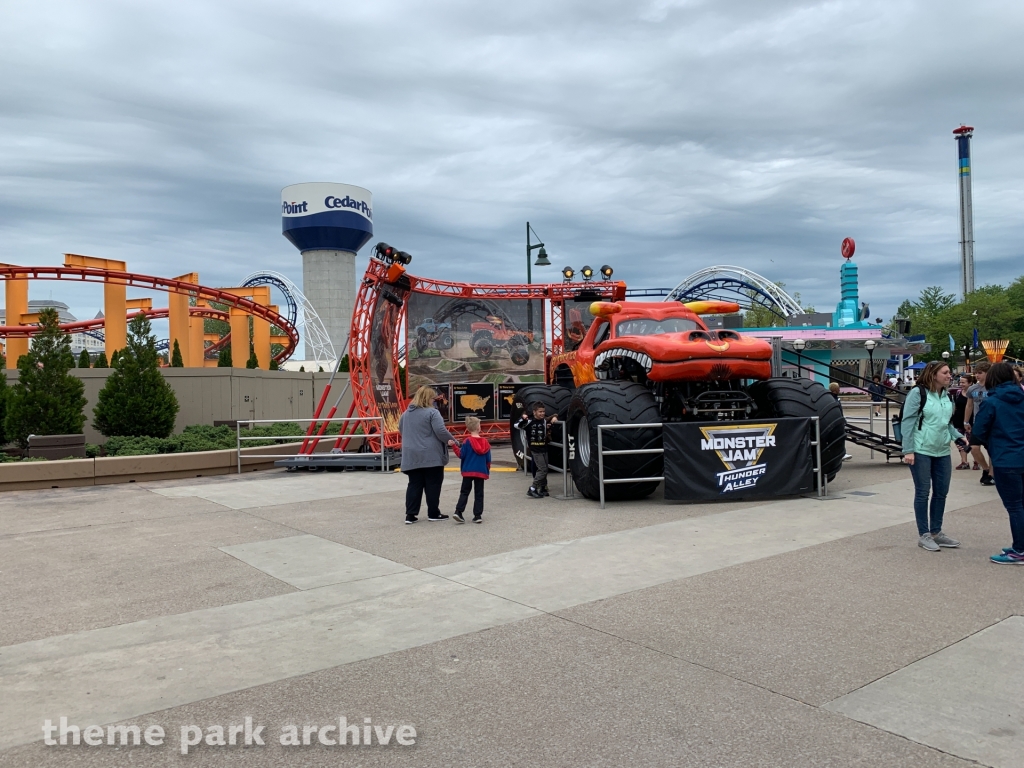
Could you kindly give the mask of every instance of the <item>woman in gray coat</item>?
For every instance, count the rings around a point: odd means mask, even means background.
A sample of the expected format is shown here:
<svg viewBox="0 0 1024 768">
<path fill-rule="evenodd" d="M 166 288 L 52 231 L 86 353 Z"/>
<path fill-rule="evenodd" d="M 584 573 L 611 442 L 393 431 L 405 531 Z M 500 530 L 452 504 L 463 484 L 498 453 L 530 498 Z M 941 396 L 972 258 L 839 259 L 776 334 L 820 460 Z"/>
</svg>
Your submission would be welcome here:
<svg viewBox="0 0 1024 768">
<path fill-rule="evenodd" d="M 454 443 L 454 438 L 445 427 L 442 417 L 434 406 L 435 391 L 428 387 L 421 387 L 416 393 L 406 412 L 400 417 L 399 426 L 402 442 L 402 457 L 401 470 L 408 478 L 406 501 L 406 525 L 417 522 L 424 490 L 426 494 L 428 519 L 434 521 L 448 519 L 447 515 L 441 514 L 439 503 L 444 474 L 444 467 L 448 462 L 448 445 Z"/>
</svg>

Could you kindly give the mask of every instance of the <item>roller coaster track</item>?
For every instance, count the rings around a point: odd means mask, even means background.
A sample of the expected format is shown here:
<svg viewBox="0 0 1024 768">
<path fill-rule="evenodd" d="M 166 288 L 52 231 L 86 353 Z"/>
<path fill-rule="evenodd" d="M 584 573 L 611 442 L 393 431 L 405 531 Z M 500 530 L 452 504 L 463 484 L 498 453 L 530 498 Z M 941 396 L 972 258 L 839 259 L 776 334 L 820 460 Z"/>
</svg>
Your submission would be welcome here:
<svg viewBox="0 0 1024 768">
<path fill-rule="evenodd" d="M 332 367 L 337 358 L 337 354 L 327 331 L 313 306 L 294 282 L 284 275 L 273 271 L 259 271 L 246 276 L 241 284 L 242 288 L 260 285 L 269 285 L 275 287 L 284 295 L 287 307 L 288 317 L 293 326 L 302 326 L 302 336 L 307 346 L 312 351 L 314 361 L 326 367 Z"/>
<path fill-rule="evenodd" d="M 735 301 L 744 309 L 759 307 L 768 309 L 782 319 L 804 312 L 799 303 L 783 289 L 762 276 L 744 268 L 726 265 L 719 265 L 696 271 L 680 283 L 666 296 L 665 301 L 720 300 Z"/>
<path fill-rule="evenodd" d="M 0 279 L 47 280 L 71 280 L 94 283 L 111 283 L 151 290 L 192 295 L 199 299 L 215 302 L 230 308 L 236 308 L 246 313 L 264 320 L 282 330 L 288 336 L 288 342 L 274 358 L 278 363 L 287 360 L 298 346 L 299 334 L 295 324 L 271 309 L 252 300 L 221 290 L 173 279 L 135 273 L 86 267 L 60 266 L 18 266 L 6 265 L 0 267 Z M 98 323 L 103 325 L 103 317 L 65 325 Z M 30 329 L 28 335 L 39 330 L 36 326 L 7 326 L 6 328 Z M 226 344 L 229 337 L 224 337 L 218 343 L 221 347 Z M 11 336 L 19 336 L 13 332 Z"/>
</svg>

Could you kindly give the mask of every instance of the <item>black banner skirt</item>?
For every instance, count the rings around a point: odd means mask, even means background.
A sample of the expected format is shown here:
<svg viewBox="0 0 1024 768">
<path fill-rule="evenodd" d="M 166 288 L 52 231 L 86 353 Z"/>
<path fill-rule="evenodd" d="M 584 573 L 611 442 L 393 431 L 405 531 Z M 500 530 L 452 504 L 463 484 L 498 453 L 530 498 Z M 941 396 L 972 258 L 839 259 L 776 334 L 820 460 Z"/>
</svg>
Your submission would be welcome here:
<svg viewBox="0 0 1024 768">
<path fill-rule="evenodd" d="M 667 423 L 663 424 L 665 500 L 684 501 L 788 496 L 805 493 L 815 488 L 811 447 L 811 432 L 814 423 L 808 418 L 786 418 L 760 422 Z"/>
</svg>

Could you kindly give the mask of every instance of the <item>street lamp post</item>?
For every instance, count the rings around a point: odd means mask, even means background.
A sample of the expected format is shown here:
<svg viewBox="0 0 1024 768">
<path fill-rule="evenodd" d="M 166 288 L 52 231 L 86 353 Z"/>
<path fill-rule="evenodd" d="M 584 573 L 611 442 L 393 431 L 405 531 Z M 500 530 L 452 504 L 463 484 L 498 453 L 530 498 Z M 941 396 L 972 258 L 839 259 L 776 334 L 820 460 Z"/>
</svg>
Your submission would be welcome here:
<svg viewBox="0 0 1024 768">
<path fill-rule="evenodd" d="M 531 259 L 533 250 L 539 249 L 537 260 L 534 266 L 550 266 L 551 263 L 548 258 L 544 243 L 540 242 L 533 244 L 531 242 L 531 233 L 536 237 L 536 233 L 532 231 L 531 225 L 528 221 L 526 224 L 527 234 L 526 260 L 527 272 L 527 284 L 532 284 Z"/>
<path fill-rule="evenodd" d="M 877 344 L 874 340 L 868 339 L 864 345 L 868 352 L 869 356 L 869 367 L 870 371 L 868 379 L 872 382 L 874 377 L 873 354 L 873 350 L 876 348 Z"/>
<path fill-rule="evenodd" d="M 806 341 L 802 339 L 796 339 L 791 343 L 796 353 L 797 359 L 797 370 L 798 378 L 803 378 L 802 363 L 802 357 L 801 352 L 806 348 Z"/>
</svg>

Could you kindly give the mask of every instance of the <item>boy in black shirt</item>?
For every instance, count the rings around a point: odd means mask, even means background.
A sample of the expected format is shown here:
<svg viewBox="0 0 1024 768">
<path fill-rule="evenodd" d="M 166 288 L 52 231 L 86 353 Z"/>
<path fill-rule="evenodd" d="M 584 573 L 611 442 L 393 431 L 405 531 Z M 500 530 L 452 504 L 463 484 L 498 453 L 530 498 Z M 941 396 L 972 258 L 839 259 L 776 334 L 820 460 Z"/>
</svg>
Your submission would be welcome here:
<svg viewBox="0 0 1024 768">
<path fill-rule="evenodd" d="M 525 411 L 517 426 L 524 429 L 525 447 L 533 460 L 536 471 L 533 484 L 527 494 L 532 498 L 541 498 L 549 495 L 547 487 L 548 461 L 547 447 L 549 440 L 548 424 L 557 422 L 557 415 L 552 415 L 549 419 L 545 419 L 545 406 L 541 403 L 534 403 L 529 407 L 533 414 L 531 419 Z"/>
</svg>

